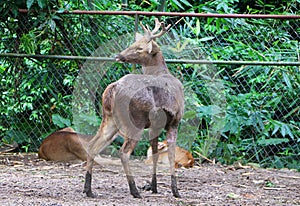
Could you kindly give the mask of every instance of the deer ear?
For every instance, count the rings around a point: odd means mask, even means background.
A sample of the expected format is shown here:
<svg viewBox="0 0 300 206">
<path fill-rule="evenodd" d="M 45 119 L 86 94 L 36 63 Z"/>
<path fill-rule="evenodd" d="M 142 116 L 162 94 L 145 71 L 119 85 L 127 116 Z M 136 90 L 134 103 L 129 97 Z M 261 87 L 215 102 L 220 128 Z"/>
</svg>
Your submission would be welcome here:
<svg viewBox="0 0 300 206">
<path fill-rule="evenodd" d="M 136 33 L 135 36 L 135 40 L 138 41 L 141 39 L 142 39 L 143 35 L 138 33 Z"/>
<path fill-rule="evenodd" d="M 152 52 L 153 46 L 153 41 L 151 40 L 147 45 L 146 51 L 150 54 Z"/>
</svg>

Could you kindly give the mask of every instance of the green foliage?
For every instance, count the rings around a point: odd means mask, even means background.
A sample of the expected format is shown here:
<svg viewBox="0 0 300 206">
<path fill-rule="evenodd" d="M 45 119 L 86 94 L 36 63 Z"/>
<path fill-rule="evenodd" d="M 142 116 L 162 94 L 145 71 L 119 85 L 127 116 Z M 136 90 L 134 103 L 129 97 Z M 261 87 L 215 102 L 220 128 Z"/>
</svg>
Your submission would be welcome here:
<svg viewBox="0 0 300 206">
<path fill-rule="evenodd" d="M 59 127 L 59 128 L 63 128 L 71 126 L 71 121 L 68 119 L 62 117 L 58 114 L 52 114 L 52 118 L 53 124 Z"/>
<path fill-rule="evenodd" d="M 1 139 L 10 142 L 16 141 L 24 150 L 36 150 L 44 137 L 51 131 L 67 126 L 71 126 L 72 118 L 72 91 L 76 81 L 76 77 L 82 64 L 82 61 L 68 61 L 64 60 L 60 61 L 24 59 L 1 59 L 0 76 L 1 95 L 0 96 L 1 102 L 0 115 L 1 125 L 0 135 Z M 3 36 L 3 40 L 0 45 L 1 52 L 15 52 L 31 54 L 43 54 L 90 55 L 103 42 L 111 38 L 113 33 L 117 36 L 128 32 L 131 28 L 125 23 L 118 23 L 121 19 L 116 19 L 114 16 L 94 18 L 86 16 L 82 19 L 58 15 L 67 8 L 76 8 L 87 9 L 89 5 L 85 2 L 70 1 L 67 5 L 57 4 L 56 1 L 32 0 L 26 1 L 17 1 L 17 4 L 10 1 L 2 1 L 0 10 L 2 11 L 1 22 L 1 36 Z M 94 128 L 99 125 L 100 120 L 95 114 L 87 115 L 82 114 L 76 120 L 78 122 L 78 130 L 92 134 L 96 133 Z M 102 5 L 103 9 L 116 8 L 117 4 L 112 4 L 107 1 L 105 5 L 98 2 L 93 6 Z M 112 79 L 118 78 L 112 72 L 107 75 L 110 80 L 103 87 L 105 88 Z M 27 14 L 18 12 L 19 8 L 27 8 L 31 11 Z M 110 22 L 115 22 L 116 25 L 123 25 L 122 29 L 109 26 Z M 88 35 L 88 39 L 79 37 Z M 93 27 L 93 33 L 90 29 L 91 23 Z M 101 28 L 109 28 L 105 31 Z M 74 39 L 67 39 L 72 36 Z M 81 127 L 85 126 L 84 131 Z"/>
<path fill-rule="evenodd" d="M 208 158 L 214 158 L 223 163 L 230 164 L 236 161 L 258 163 L 262 166 L 279 168 L 286 167 L 299 169 L 300 141 L 300 108 L 299 104 L 300 82 L 299 66 L 261 66 L 171 64 L 169 69 L 184 82 L 186 107 L 177 144 L 193 151 L 196 158 L 200 154 Z M 20 58 L 1 58 L 0 63 L 0 137 L 3 142 L 17 142 L 23 151 L 36 151 L 41 141 L 52 131 L 65 127 L 72 126 L 76 131 L 94 135 L 101 120 L 101 95 L 108 84 L 130 72 L 132 65 L 98 63 L 91 62 L 92 67 L 87 63 L 80 60 L 59 60 Z M 85 10 L 122 10 L 121 2 L 103 0 L 85 1 L 20 0 L 20 1 L 0 1 L 0 31 L 2 39 L 0 46 L 1 53 L 15 53 L 84 56 L 111 56 L 133 42 L 134 22 L 134 17 L 125 16 L 67 15 L 61 13 L 66 10 L 80 9 Z M 174 25 L 169 33 L 175 39 L 182 39 L 172 43 L 169 47 L 168 59 L 177 55 L 187 59 L 193 54 L 197 59 L 216 60 L 272 61 L 299 61 L 299 28 L 297 20 L 251 19 L 223 18 L 161 17 Z M 299 1 L 261 1 L 219 0 L 203 1 L 172 0 L 164 1 L 150 0 L 148 1 L 128 1 L 128 10 L 149 11 L 163 10 L 176 12 L 274 14 L 299 14 Z M 141 141 L 135 151 L 135 155 L 145 155 L 149 145 L 148 141 Z M 113 154 L 117 151 L 122 143 L 122 139 L 118 138 L 111 146 Z M 138 17 L 145 23 L 152 24 L 153 17 Z M 90 88 L 76 93 L 75 88 L 79 86 Z M 29 9 L 29 13 L 22 13 L 17 9 Z M 105 51 L 104 44 L 115 45 Z M 78 102 L 73 98 L 81 95 L 82 99 Z M 97 108 L 90 112 L 89 107 Z"/>
</svg>

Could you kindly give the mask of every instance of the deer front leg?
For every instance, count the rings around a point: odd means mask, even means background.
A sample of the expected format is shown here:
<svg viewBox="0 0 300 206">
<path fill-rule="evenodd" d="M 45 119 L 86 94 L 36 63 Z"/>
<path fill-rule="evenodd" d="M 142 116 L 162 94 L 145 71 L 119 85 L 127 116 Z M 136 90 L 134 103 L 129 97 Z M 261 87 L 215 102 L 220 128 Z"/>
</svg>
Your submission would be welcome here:
<svg viewBox="0 0 300 206">
<path fill-rule="evenodd" d="M 105 118 L 101 124 L 100 128 L 96 135 L 93 137 L 89 143 L 88 152 L 85 181 L 84 188 L 83 192 L 89 197 L 93 197 L 97 196 L 92 193 L 91 185 L 92 177 L 92 170 L 95 156 L 99 153 L 108 145 L 115 139 L 117 131 L 118 131 L 113 119 L 109 119 Z"/>
<path fill-rule="evenodd" d="M 130 139 L 124 138 L 124 142 L 122 147 L 120 150 L 120 156 L 121 160 L 127 179 L 131 195 L 136 198 L 141 198 L 141 197 L 138 191 L 135 183 L 134 178 L 130 169 L 129 164 L 129 159 L 131 154 L 137 143 L 137 141 L 133 139 Z"/>
<path fill-rule="evenodd" d="M 168 156 L 170 164 L 171 182 L 171 189 L 174 197 L 178 197 L 179 198 L 181 197 L 178 191 L 177 187 L 177 183 L 175 173 L 175 166 L 174 168 L 175 162 L 175 151 L 177 135 L 177 128 L 170 128 L 167 133 L 168 151 Z"/>
<path fill-rule="evenodd" d="M 159 154 L 158 153 L 158 137 L 154 137 L 154 138 L 150 140 L 150 142 L 152 149 L 152 155 L 153 167 L 153 171 L 151 185 L 151 189 L 153 193 L 157 193 L 157 180 L 156 176 L 157 164 Z"/>
</svg>

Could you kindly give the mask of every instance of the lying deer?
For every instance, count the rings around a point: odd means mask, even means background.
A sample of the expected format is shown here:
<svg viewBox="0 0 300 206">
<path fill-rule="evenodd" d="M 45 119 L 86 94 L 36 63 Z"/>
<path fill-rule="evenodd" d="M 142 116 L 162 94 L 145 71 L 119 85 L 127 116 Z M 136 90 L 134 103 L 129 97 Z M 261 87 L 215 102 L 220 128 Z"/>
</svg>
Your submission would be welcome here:
<svg viewBox="0 0 300 206">
<path fill-rule="evenodd" d="M 188 151 L 180 147 L 176 146 L 175 149 L 175 168 L 183 167 L 188 168 L 189 168 L 193 167 L 194 163 L 194 159 L 191 153 Z M 158 142 L 158 152 L 159 156 L 158 158 L 158 162 L 164 164 L 164 165 L 169 164 L 168 154 L 168 150 L 169 150 L 167 141 L 166 140 L 162 142 Z M 146 164 L 150 164 L 152 160 L 153 154 L 152 147 L 148 147 L 150 148 L 147 151 L 147 158 L 145 161 Z"/>
<path fill-rule="evenodd" d="M 71 162 L 86 161 L 87 157 L 87 145 L 90 140 L 94 136 L 90 136 L 77 133 L 76 131 L 69 127 L 54 132 L 44 139 L 39 149 L 38 154 L 39 158 L 47 160 L 62 162 Z M 180 147 L 176 146 L 175 151 L 175 168 L 183 167 L 188 168 L 193 166 L 194 160 L 191 154 L 187 151 Z M 168 155 L 168 146 L 166 140 L 162 142 L 158 142 L 158 152 L 159 156 L 158 158 L 158 162 L 164 164 L 169 164 Z M 150 164 L 152 161 L 152 146 L 147 151 L 147 158 L 145 162 L 146 164 Z M 98 155 L 97 161 L 103 161 L 105 160 Z M 113 159 L 109 162 L 112 163 Z"/>
<path fill-rule="evenodd" d="M 58 131 L 54 132 L 44 139 L 39 149 L 38 154 L 39 158 L 47 160 L 66 162 L 71 162 L 80 160 L 85 162 L 87 158 L 87 143 L 91 140 L 93 136 L 91 136 L 80 134 L 73 130 L 73 129 L 69 127 Z"/>
<path fill-rule="evenodd" d="M 88 197 L 94 197 L 91 188 L 93 161 L 96 154 L 97 154 L 114 140 L 115 134 L 119 133 L 124 139 L 124 143 L 120 151 L 120 157 L 128 181 L 130 192 L 135 198 L 141 198 L 136 186 L 132 172 L 129 166 L 129 160 L 130 156 L 141 136 L 144 128 L 149 128 L 150 143 L 153 151 L 153 171 L 151 185 L 151 189 L 153 193 L 157 193 L 157 185 L 156 172 L 158 156 L 158 137 L 162 129 L 165 129 L 167 133 L 167 141 L 169 146 L 168 155 L 170 163 L 171 183 L 172 194 L 176 197 L 180 197 L 177 187 L 174 165 L 176 143 L 178 126 L 183 114 L 184 108 L 184 99 L 182 83 L 169 72 L 162 53 L 158 45 L 154 40 L 166 33 L 170 26 L 165 27 L 164 23 L 160 23 L 156 18 L 154 31 L 150 31 L 148 27 L 141 25 L 144 31 L 144 35 L 136 35 L 136 42 L 116 56 L 116 61 L 138 64 L 142 65 L 143 74 L 128 74 L 117 81 L 109 85 L 105 90 L 102 96 L 102 111 L 103 117 L 99 130 L 89 144 L 89 154 L 87 160 L 87 170 L 85 180 L 84 191 Z M 161 27 L 162 31 L 158 32 Z"/>
</svg>

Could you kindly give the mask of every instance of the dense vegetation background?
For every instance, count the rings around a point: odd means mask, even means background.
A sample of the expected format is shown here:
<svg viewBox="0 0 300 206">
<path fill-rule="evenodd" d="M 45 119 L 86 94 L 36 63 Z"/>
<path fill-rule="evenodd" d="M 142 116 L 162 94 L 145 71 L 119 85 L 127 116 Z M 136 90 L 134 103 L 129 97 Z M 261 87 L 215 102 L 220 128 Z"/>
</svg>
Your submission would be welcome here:
<svg viewBox="0 0 300 206">
<path fill-rule="evenodd" d="M 179 139 L 179 144 L 190 149 L 196 157 L 205 157 L 229 164 L 239 161 L 244 162 L 254 162 L 266 167 L 286 167 L 300 169 L 300 97 L 300 79 L 299 66 L 225 64 L 209 65 L 186 64 L 169 64 L 170 69 L 183 81 L 187 93 L 186 102 L 188 107 L 183 122 L 190 125 Z M 135 31 L 134 23 L 135 17 L 125 16 L 68 15 L 62 12 L 76 10 L 124 10 L 211 13 L 262 14 L 299 14 L 299 0 L 268 1 L 232 0 L 191 1 L 183 0 L 116 1 L 94 0 L 75 1 L 17 0 L 0 2 L 1 17 L 0 30 L 2 40 L 0 44 L 1 54 L 13 53 L 20 54 L 87 56 L 95 55 L 95 50 L 112 41 L 119 47 L 100 52 L 100 56 L 113 54 L 128 45 L 120 36 L 131 34 Z M 130 65 L 95 63 L 99 67 L 110 67 L 101 76 L 100 80 L 92 79 L 94 72 L 86 76 L 90 82 L 98 82 L 93 93 L 83 91 L 82 96 L 88 95 L 95 99 L 96 111 L 87 109 L 88 105 L 75 106 L 79 116 L 74 120 L 74 89 L 79 83 L 75 81 L 80 74 L 80 69 L 86 67 L 86 61 L 79 59 L 73 60 L 54 58 L 21 58 L 1 57 L 0 66 L 0 136 L 2 145 L 17 142 L 21 151 L 36 151 L 44 138 L 53 131 L 68 126 L 72 126 L 79 131 L 93 135 L 101 120 L 100 99 L 102 91 L 111 81 L 115 81 L 128 72 Z M 186 40 L 172 46 L 181 55 L 167 54 L 169 58 L 191 57 L 195 48 L 203 54 L 203 59 L 231 61 L 298 62 L 300 58 L 299 51 L 299 19 L 246 19 L 161 17 L 174 26 L 171 31 L 172 37 Z M 147 141 L 142 141 L 135 151 L 135 155 L 144 155 L 148 146 Z M 139 20 L 151 24 L 153 17 L 139 16 Z M 111 152 L 117 150 L 122 140 L 118 138 L 114 143 Z M 29 12 L 20 12 L 20 9 L 29 9 Z M 193 46 L 186 47 L 185 42 Z"/>
</svg>

